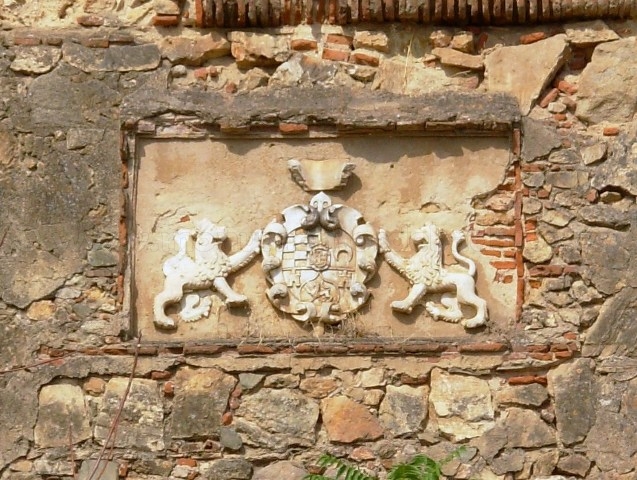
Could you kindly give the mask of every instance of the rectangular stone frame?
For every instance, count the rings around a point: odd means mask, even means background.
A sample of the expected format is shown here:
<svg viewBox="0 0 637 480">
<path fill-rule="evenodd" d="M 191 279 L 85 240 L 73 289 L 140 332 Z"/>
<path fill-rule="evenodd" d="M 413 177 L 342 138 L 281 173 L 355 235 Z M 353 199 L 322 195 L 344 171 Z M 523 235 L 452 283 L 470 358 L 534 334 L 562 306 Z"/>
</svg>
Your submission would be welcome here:
<svg viewBox="0 0 637 480">
<path fill-rule="evenodd" d="M 334 140 L 370 135 L 392 138 L 429 136 L 508 137 L 511 147 L 515 194 L 515 262 L 517 274 L 515 320 L 519 320 L 524 294 L 524 270 L 522 256 L 523 239 L 521 221 L 522 188 L 518 160 L 520 148 L 519 116 L 515 101 L 504 95 L 475 95 L 461 94 L 428 96 L 418 99 L 385 94 L 362 96 L 353 94 L 345 99 L 325 91 L 314 94 L 324 101 L 322 111 L 306 112 L 297 105 L 252 94 L 232 100 L 236 107 L 249 105 L 253 110 L 243 109 L 244 117 L 237 117 L 231 101 L 215 103 L 215 98 L 208 99 L 208 107 L 194 114 L 180 114 L 175 107 L 158 115 L 139 115 L 140 111 L 126 112 L 122 133 L 122 160 L 124 168 L 125 205 L 122 217 L 121 241 L 126 254 L 126 262 L 122 268 L 121 295 L 130 319 L 130 335 L 134 336 L 140 326 L 135 312 L 134 251 L 135 199 L 137 194 L 136 145 L 140 139 L 165 139 L 190 140 L 208 138 L 230 141 L 240 139 L 305 139 L 328 138 Z M 332 353 L 406 352 L 443 352 L 459 344 L 493 344 L 496 351 L 507 341 L 500 337 L 488 334 L 479 334 L 461 338 L 402 338 L 398 344 L 393 337 L 327 337 L 320 340 L 308 337 L 278 339 L 270 338 L 259 341 L 240 339 L 218 339 L 177 341 L 152 339 L 149 343 L 183 351 L 187 349 L 209 353 L 230 348 L 268 354 L 292 348 L 299 354 L 305 347 L 308 352 L 320 353 L 321 349 L 337 349 Z M 471 108 L 471 115 L 458 114 L 453 110 Z M 329 110 L 336 100 L 338 108 Z M 219 104 L 225 105 L 219 112 Z"/>
</svg>

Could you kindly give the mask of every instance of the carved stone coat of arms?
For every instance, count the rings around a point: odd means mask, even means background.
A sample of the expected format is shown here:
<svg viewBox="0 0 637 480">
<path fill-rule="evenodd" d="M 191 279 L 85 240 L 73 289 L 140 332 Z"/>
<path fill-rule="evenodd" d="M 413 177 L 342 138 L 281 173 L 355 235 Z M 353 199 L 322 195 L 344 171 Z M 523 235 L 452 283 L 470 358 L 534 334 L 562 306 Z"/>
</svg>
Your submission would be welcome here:
<svg viewBox="0 0 637 480">
<path fill-rule="evenodd" d="M 369 296 L 365 283 L 377 272 L 376 258 L 378 250 L 378 239 L 373 227 L 364 220 L 362 214 L 353 208 L 340 204 L 333 204 L 329 196 L 322 192 L 314 196 L 308 205 L 296 205 L 286 208 L 282 213 L 283 221 L 273 221 L 264 229 L 261 244 L 263 258 L 262 266 L 270 286 L 266 293 L 272 304 L 281 311 L 289 313 L 296 321 L 331 324 L 340 322 L 363 305 Z"/>
</svg>

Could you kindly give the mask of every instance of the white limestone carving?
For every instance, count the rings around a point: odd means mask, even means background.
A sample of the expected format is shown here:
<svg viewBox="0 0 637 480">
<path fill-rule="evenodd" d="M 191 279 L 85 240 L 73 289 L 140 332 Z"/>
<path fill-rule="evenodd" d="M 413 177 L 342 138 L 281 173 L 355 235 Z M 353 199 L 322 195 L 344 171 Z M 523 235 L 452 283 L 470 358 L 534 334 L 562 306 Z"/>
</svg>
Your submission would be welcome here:
<svg viewBox="0 0 637 480">
<path fill-rule="evenodd" d="M 288 168 L 294 181 L 306 191 L 310 192 L 313 191 L 336 190 L 345 187 L 349 178 L 352 174 L 356 164 L 334 160 L 306 160 L 290 159 L 288 162 Z"/>
<path fill-rule="evenodd" d="M 365 284 L 376 272 L 376 258 L 378 250 L 378 240 L 373 227 L 365 222 L 360 212 L 345 205 L 333 204 L 329 196 L 321 191 L 311 199 L 309 205 L 295 205 L 287 208 L 282 212 L 283 222 L 272 221 L 264 230 L 261 242 L 261 249 L 263 257 L 262 266 L 270 286 L 266 293 L 269 300 L 277 309 L 290 314 L 295 319 L 302 322 L 310 322 L 316 325 L 339 323 L 365 303 L 369 295 Z"/>
<path fill-rule="evenodd" d="M 398 312 L 410 313 L 415 305 L 419 304 L 427 293 L 435 293 L 456 291 L 455 295 L 444 293 L 441 300 L 442 306 L 436 305 L 430 301 L 425 303 L 425 308 L 434 319 L 456 323 L 460 321 L 465 328 L 475 328 L 485 324 L 488 318 L 487 302 L 477 295 L 475 281 L 476 267 L 474 261 L 458 253 L 458 245 L 465 240 L 463 232 L 457 230 L 452 233 L 452 253 L 455 259 L 465 265 L 468 271 L 464 273 L 455 273 L 442 267 L 442 249 L 439 230 L 435 225 L 428 223 L 411 234 L 411 238 L 417 250 L 416 254 L 407 260 L 391 249 L 385 230 L 379 230 L 379 246 L 387 262 L 411 283 L 411 288 L 406 298 L 392 302 L 392 308 Z M 474 317 L 465 319 L 459 304 L 471 305 L 477 310 Z"/>
<path fill-rule="evenodd" d="M 226 277 L 247 265 L 260 251 L 261 230 L 255 231 L 248 243 L 241 251 L 228 256 L 221 249 L 221 245 L 227 237 L 225 228 L 206 219 L 196 222 L 196 229 L 180 229 L 174 237 L 179 249 L 178 253 L 164 262 L 163 269 L 165 276 L 164 289 L 154 298 L 154 323 L 159 328 L 170 329 L 175 328 L 175 321 L 165 314 L 165 310 L 168 305 L 181 302 L 182 306 L 180 316 L 183 321 L 192 322 L 209 315 L 211 302 L 209 297 L 202 297 L 194 292 L 207 289 L 214 289 L 223 297 L 227 306 L 233 307 L 247 304 L 247 297 L 236 292 L 228 285 Z M 190 238 L 195 239 L 194 259 L 187 254 L 187 245 Z"/>
</svg>

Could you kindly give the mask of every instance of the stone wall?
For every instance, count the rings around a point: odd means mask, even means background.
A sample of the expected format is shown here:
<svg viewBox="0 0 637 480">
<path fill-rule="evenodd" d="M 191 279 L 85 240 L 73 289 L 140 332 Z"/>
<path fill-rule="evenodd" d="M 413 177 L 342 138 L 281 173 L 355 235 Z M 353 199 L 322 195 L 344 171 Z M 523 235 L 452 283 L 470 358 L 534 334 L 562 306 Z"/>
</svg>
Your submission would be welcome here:
<svg viewBox="0 0 637 480">
<path fill-rule="evenodd" d="M 529 27 L 440 27 L 410 24 L 340 26 L 316 25 L 263 30 L 194 28 L 195 4 L 152 1 L 23 2 L 4 0 L 0 38 L 0 193 L 5 214 L 0 221 L 1 288 L 0 478 L 26 480 L 100 476 L 105 478 L 299 479 L 316 469 L 317 456 L 328 451 L 382 475 L 391 465 L 420 452 L 441 459 L 460 444 L 467 449 L 444 469 L 449 478 L 509 479 L 574 478 L 637 479 L 637 367 L 635 343 L 637 145 L 634 118 L 637 107 L 637 24 L 630 21 L 534 25 Z M 318 134 L 339 138 L 354 135 L 402 136 L 415 131 L 430 137 L 492 135 L 509 141 L 512 161 L 499 187 L 473 201 L 472 243 L 481 256 L 492 256 L 496 273 L 482 283 L 516 283 L 515 311 L 505 324 L 447 337 L 362 337 L 338 331 L 323 338 L 220 341 L 139 342 L 131 314 L 130 252 L 135 146 L 140 138 L 187 138 L 202 134 L 230 138 L 308 138 Z M 113 463 L 95 466 L 99 454 Z"/>
</svg>

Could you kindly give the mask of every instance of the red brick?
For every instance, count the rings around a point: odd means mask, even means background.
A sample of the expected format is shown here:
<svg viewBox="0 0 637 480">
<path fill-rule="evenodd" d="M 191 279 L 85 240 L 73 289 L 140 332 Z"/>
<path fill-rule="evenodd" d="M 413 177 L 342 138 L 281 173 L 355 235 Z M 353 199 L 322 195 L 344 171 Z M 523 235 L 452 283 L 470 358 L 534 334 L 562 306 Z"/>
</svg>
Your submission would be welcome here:
<svg viewBox="0 0 637 480">
<path fill-rule="evenodd" d="M 573 340 L 577 340 L 578 338 L 578 333 L 576 332 L 565 332 L 562 336 L 566 339 Z"/>
<path fill-rule="evenodd" d="M 47 45 L 56 46 L 61 46 L 63 43 L 63 39 L 62 37 L 54 36 L 47 36 L 44 40 L 44 41 Z"/>
<path fill-rule="evenodd" d="M 532 164 L 526 164 L 521 166 L 521 171 L 524 172 L 539 172 L 544 171 L 545 167 L 546 166 L 540 163 L 534 163 Z"/>
<path fill-rule="evenodd" d="M 550 191 L 547 190 L 543 188 L 537 191 L 537 198 L 544 199 L 548 198 L 550 195 Z"/>
<path fill-rule="evenodd" d="M 122 478 L 123 478 L 127 477 L 129 470 L 129 465 L 127 462 L 123 462 L 118 465 L 118 476 Z"/>
<path fill-rule="evenodd" d="M 279 123 L 279 131 L 286 135 L 298 135 L 305 134 L 309 131 L 309 127 L 305 124 L 293 123 Z"/>
<path fill-rule="evenodd" d="M 555 82 L 555 87 L 562 92 L 563 92 L 570 95 L 577 93 L 578 89 L 577 85 L 575 85 L 565 80 L 559 80 Z"/>
<path fill-rule="evenodd" d="M 159 27 L 170 27 L 177 26 L 180 21 L 180 15 L 156 15 L 152 20 L 152 25 Z"/>
<path fill-rule="evenodd" d="M 41 39 L 33 34 L 16 34 L 14 37 L 14 44 L 17 46 L 36 46 L 41 43 Z"/>
<path fill-rule="evenodd" d="M 599 194 L 597 190 L 595 189 L 590 189 L 585 196 L 585 199 L 591 203 L 595 202 L 599 199 Z"/>
<path fill-rule="evenodd" d="M 459 351 L 463 353 L 474 352 L 499 352 L 507 350 L 509 348 L 506 344 L 498 342 L 477 342 L 475 343 L 462 344 L 458 346 Z"/>
<path fill-rule="evenodd" d="M 544 361 L 552 361 L 553 359 L 553 354 L 551 353 L 530 353 L 530 357 L 537 360 Z"/>
<path fill-rule="evenodd" d="M 513 239 L 503 238 L 478 238 L 472 237 L 472 241 L 474 244 L 495 247 L 514 247 L 515 245 Z"/>
<path fill-rule="evenodd" d="M 504 284 L 511 284 L 513 281 L 513 275 L 506 275 L 502 277 L 501 282 Z"/>
<path fill-rule="evenodd" d="M 108 37 L 88 37 L 90 38 L 85 38 L 81 40 L 81 44 L 86 47 L 93 48 L 109 48 L 109 41 Z"/>
<path fill-rule="evenodd" d="M 564 113 L 555 113 L 554 115 L 553 113 L 553 118 L 555 121 L 562 122 L 566 120 L 567 119 L 567 115 Z"/>
<path fill-rule="evenodd" d="M 237 398 L 241 396 L 243 392 L 242 386 L 238 385 L 233 389 L 232 393 L 231 391 L 231 396 Z"/>
<path fill-rule="evenodd" d="M 347 61 L 349 58 L 350 52 L 349 50 L 345 50 L 341 48 L 330 48 L 325 46 L 323 50 L 322 58 L 326 60 L 337 61 Z"/>
<path fill-rule="evenodd" d="M 484 248 L 479 251 L 482 253 L 482 254 L 488 256 L 501 257 L 501 251 L 499 250 Z"/>
<path fill-rule="evenodd" d="M 172 373 L 168 371 L 152 371 L 150 375 L 151 379 L 154 380 L 165 380 L 171 377 Z"/>
<path fill-rule="evenodd" d="M 519 281 L 523 281 L 523 277 L 525 272 L 524 269 L 524 260 L 521 249 L 517 249 L 515 258 L 516 264 L 516 274 L 518 275 L 518 279 Z M 518 284 L 518 293 L 520 293 L 520 287 Z M 523 289 L 521 292 L 522 296 L 523 294 Z"/>
<path fill-rule="evenodd" d="M 91 15 L 87 14 L 85 15 L 79 15 L 76 19 L 77 23 L 85 27 L 98 27 L 103 25 L 104 21 L 103 17 L 96 15 Z"/>
<path fill-rule="evenodd" d="M 500 227 L 494 226 L 492 227 L 486 227 L 484 230 L 484 234 L 490 236 L 515 236 L 515 227 Z"/>
<path fill-rule="evenodd" d="M 537 289 L 541 287 L 542 285 L 542 284 L 541 280 L 535 279 L 529 279 L 529 286 L 534 289 Z"/>
<path fill-rule="evenodd" d="M 559 94 L 559 90 L 557 88 L 553 88 L 543 97 L 539 103 L 540 108 L 547 108 L 548 104 L 556 100 Z"/>
<path fill-rule="evenodd" d="M 620 132 L 620 131 L 619 127 L 613 126 L 603 127 L 603 135 L 606 136 L 617 136 Z"/>
<path fill-rule="evenodd" d="M 328 34 L 325 40 L 326 43 L 331 44 L 336 44 L 351 47 L 353 43 L 353 37 L 337 34 Z"/>
<path fill-rule="evenodd" d="M 102 348 L 102 352 L 107 355 L 125 355 L 129 353 L 129 349 L 125 346 L 119 345 L 115 345 L 113 346 L 107 346 Z"/>
<path fill-rule="evenodd" d="M 543 32 L 534 32 L 532 33 L 520 36 L 519 43 L 525 45 L 530 44 L 544 39 L 547 38 L 546 34 Z"/>
<path fill-rule="evenodd" d="M 526 351 L 530 352 L 541 353 L 545 353 L 549 351 L 549 346 L 547 345 L 528 345 L 524 347 Z"/>
<path fill-rule="evenodd" d="M 378 352 L 382 351 L 382 345 L 366 344 L 352 344 L 349 349 L 350 353 L 369 353 Z"/>
<path fill-rule="evenodd" d="M 203 68 L 198 68 L 194 70 L 194 77 L 199 80 L 203 80 L 203 81 L 207 80 L 209 75 L 209 71 L 207 67 L 201 67 Z"/>
<path fill-rule="evenodd" d="M 508 270 L 515 269 L 516 267 L 516 262 L 512 261 L 491 261 L 490 263 L 494 268 L 504 270 Z"/>
<path fill-rule="evenodd" d="M 305 343 L 302 344 L 299 344 L 294 347 L 295 352 L 298 353 L 314 353 L 316 345 Z"/>
<path fill-rule="evenodd" d="M 584 54 L 580 53 L 575 53 L 571 58 L 568 65 L 571 70 L 580 70 L 584 68 L 587 64 L 586 56 Z"/>
<path fill-rule="evenodd" d="M 241 354 L 269 354 L 276 353 L 275 348 L 265 345 L 254 345 L 245 344 L 237 346 L 237 352 Z"/>
<path fill-rule="evenodd" d="M 220 353 L 227 349 L 227 347 L 219 345 L 191 345 L 185 344 L 183 354 L 186 355 L 201 355 L 199 354 L 208 355 L 212 355 Z"/>
<path fill-rule="evenodd" d="M 558 344 L 553 344 L 550 346 L 550 350 L 555 352 L 558 351 L 564 351 L 568 350 L 568 345 L 565 343 L 562 343 Z"/>
<path fill-rule="evenodd" d="M 170 381 L 166 381 L 168 382 L 165 382 L 163 388 L 163 392 L 165 396 L 171 397 L 174 395 L 174 391 L 175 387 L 174 388 L 174 383 Z"/>
<path fill-rule="evenodd" d="M 350 59 L 351 62 L 356 64 L 369 66 L 376 67 L 379 65 L 379 56 L 373 55 L 358 51 L 356 51 L 351 54 Z"/>
<path fill-rule="evenodd" d="M 317 354 L 343 354 L 348 352 L 349 348 L 344 345 L 328 345 L 322 344 L 316 346 L 315 350 Z"/>
<path fill-rule="evenodd" d="M 527 375 L 525 376 L 518 376 L 509 378 L 508 381 L 509 385 L 527 385 L 535 383 L 538 383 L 546 386 L 547 382 L 546 377 L 531 375 Z"/>
<path fill-rule="evenodd" d="M 482 51 L 484 48 L 488 39 L 488 34 L 485 32 L 481 32 L 483 33 L 480 33 L 476 41 L 476 48 L 478 52 Z"/>
<path fill-rule="evenodd" d="M 564 267 L 560 265 L 537 265 L 528 270 L 531 276 L 558 276 L 562 274 L 564 270 Z"/>
<path fill-rule="evenodd" d="M 290 41 L 290 46 L 292 50 L 301 51 L 309 51 L 317 49 L 317 41 L 310 39 L 294 39 Z"/>
<path fill-rule="evenodd" d="M 502 253 L 505 258 L 515 258 L 517 251 L 515 250 L 504 250 Z"/>
<path fill-rule="evenodd" d="M 448 347 L 446 345 L 438 343 L 424 343 L 420 344 L 405 344 L 403 347 L 403 351 L 407 353 L 437 353 L 445 351 Z"/>
<path fill-rule="evenodd" d="M 530 232 L 525 235 L 525 240 L 528 242 L 532 242 L 538 240 L 538 236 L 536 232 Z"/>
<path fill-rule="evenodd" d="M 193 467 L 197 467 L 198 463 L 195 459 L 186 457 L 187 458 L 177 458 L 176 463 L 178 465 Z"/>
<path fill-rule="evenodd" d="M 222 415 L 221 422 L 222 424 L 226 426 L 231 424 L 233 420 L 233 414 L 230 412 L 226 412 Z"/>
<path fill-rule="evenodd" d="M 202 6 L 203 0 L 195 0 L 195 25 L 198 27 L 203 27 L 204 25 L 204 19 L 203 4 Z"/>
<path fill-rule="evenodd" d="M 569 359 L 573 357 L 574 356 L 574 352 L 570 351 L 561 351 L 559 352 L 555 352 L 554 355 L 556 359 Z"/>
<path fill-rule="evenodd" d="M 233 94 L 237 92 L 238 88 L 238 86 L 233 82 L 228 82 L 225 87 L 225 91 L 226 93 Z"/>
</svg>

